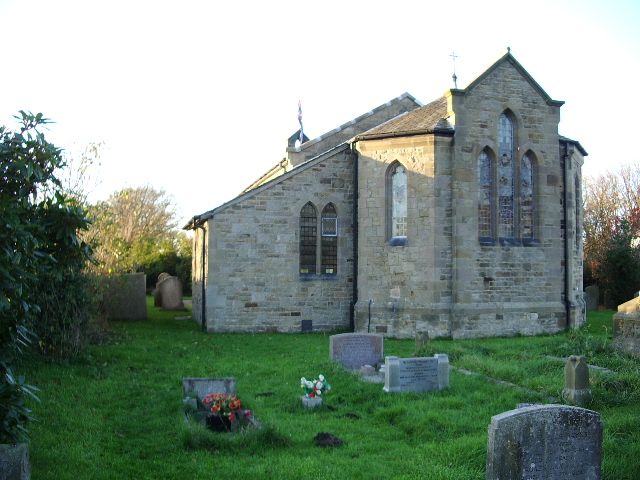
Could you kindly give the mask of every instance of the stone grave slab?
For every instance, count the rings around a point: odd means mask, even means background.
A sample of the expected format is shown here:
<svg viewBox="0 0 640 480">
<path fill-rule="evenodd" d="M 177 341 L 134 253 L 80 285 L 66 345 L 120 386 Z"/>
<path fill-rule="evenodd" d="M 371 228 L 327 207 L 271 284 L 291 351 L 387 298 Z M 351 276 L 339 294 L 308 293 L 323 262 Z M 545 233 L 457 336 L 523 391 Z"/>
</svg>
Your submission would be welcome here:
<svg viewBox="0 0 640 480">
<path fill-rule="evenodd" d="M 640 357 L 640 297 L 635 298 L 618 306 L 618 311 L 613 317 L 613 343 L 616 349 L 638 357 Z"/>
<path fill-rule="evenodd" d="M 354 370 L 366 365 L 376 366 L 380 364 L 383 358 L 383 336 L 379 334 L 359 333 L 344 333 L 330 336 L 330 359 L 343 365 L 345 368 Z"/>
<path fill-rule="evenodd" d="M 385 368 L 385 380 L 384 391 L 389 392 L 425 392 L 444 389 L 448 387 L 448 373 L 449 369 L 448 358 L 445 354 L 438 354 L 437 356 L 429 357 L 402 358 L 391 356 L 386 357 Z"/>
<path fill-rule="evenodd" d="M 157 287 L 159 298 L 161 308 L 167 310 L 179 310 L 184 309 L 184 306 L 182 298 L 183 294 L 182 285 L 179 279 L 173 276 L 169 276 L 160 281 Z M 155 303 L 155 296 L 154 301 Z"/>
<path fill-rule="evenodd" d="M 492 417 L 488 430 L 486 473 L 486 480 L 522 479 L 533 480 L 601 480 L 602 440 L 603 427 L 601 417 L 597 412 L 581 408 L 562 405 L 536 405 L 509 411 Z"/>
<path fill-rule="evenodd" d="M 236 382 L 234 377 L 228 377 L 224 378 L 182 378 L 183 392 L 183 397 L 187 397 L 190 392 L 194 392 L 197 396 L 198 400 L 202 401 L 205 396 L 210 393 L 222 393 L 231 395 L 235 395 L 236 391 Z"/>
<path fill-rule="evenodd" d="M 565 367 L 565 386 L 563 392 L 563 398 L 574 405 L 582 406 L 591 400 L 591 392 L 589 378 L 589 367 L 584 357 L 573 355 L 568 358 Z"/>
</svg>

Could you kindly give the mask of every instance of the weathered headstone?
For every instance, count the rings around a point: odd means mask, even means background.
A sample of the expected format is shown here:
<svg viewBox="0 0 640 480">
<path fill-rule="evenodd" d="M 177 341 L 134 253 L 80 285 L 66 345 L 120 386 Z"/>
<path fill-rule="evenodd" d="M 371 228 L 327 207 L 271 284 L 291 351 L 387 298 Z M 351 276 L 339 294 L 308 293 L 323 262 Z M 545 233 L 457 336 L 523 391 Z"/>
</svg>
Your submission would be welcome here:
<svg viewBox="0 0 640 480">
<path fill-rule="evenodd" d="M 160 307 L 167 310 L 176 310 L 183 309 L 184 305 L 182 299 L 183 292 L 181 282 L 177 277 L 170 276 L 165 278 L 158 284 L 157 288 L 160 299 Z"/>
<path fill-rule="evenodd" d="M 235 395 L 236 391 L 236 382 L 234 377 L 228 377 L 224 378 L 182 378 L 183 393 L 183 397 L 187 397 L 194 392 L 200 402 L 208 393 L 221 393 L 231 395 Z"/>
<path fill-rule="evenodd" d="M 601 480 L 602 445 L 602 435 L 603 429 L 601 417 L 597 412 L 581 408 L 561 405 L 543 405 L 526 407 L 506 412 L 492 417 L 488 430 L 486 473 L 486 480 L 524 479 L 531 480 Z"/>
<path fill-rule="evenodd" d="M 358 333 L 344 333 L 330 336 L 330 359 L 338 362 L 348 369 L 358 369 L 365 365 L 377 366 L 383 360 L 383 336 L 378 334 Z"/>
<path fill-rule="evenodd" d="M 116 320 L 147 320 L 146 290 L 146 275 L 143 273 L 134 273 L 132 274 L 110 275 L 101 278 L 103 304 L 106 318 Z"/>
<path fill-rule="evenodd" d="M 31 468 L 30 464 L 27 444 L 23 443 L 14 445 L 0 444 L 0 479 L 5 480 L 29 480 L 31 477 Z"/>
<path fill-rule="evenodd" d="M 402 358 L 391 356 L 386 357 L 385 368 L 385 380 L 384 391 L 389 392 L 424 392 L 436 390 L 441 390 L 449 386 L 448 377 L 449 364 L 447 355 L 439 354 L 437 356 L 429 357 Z"/>
<path fill-rule="evenodd" d="M 163 272 L 159 274 L 159 275 L 156 282 L 155 288 L 153 292 L 154 302 L 154 306 L 157 307 L 161 307 L 161 292 L 159 288 L 160 283 L 170 276 L 170 274 L 165 272 Z"/>
<path fill-rule="evenodd" d="M 587 311 L 597 310 L 599 302 L 599 287 L 596 285 L 590 285 L 585 288 L 585 299 Z"/>
<path fill-rule="evenodd" d="M 589 367 L 584 357 L 572 355 L 568 359 L 565 366 L 565 386 L 563 392 L 563 398 L 570 403 L 582 406 L 591 400 L 591 392 L 589 380 Z"/>
<path fill-rule="evenodd" d="M 427 331 L 416 331 L 415 336 L 415 348 L 416 352 L 417 352 L 425 346 L 429 341 L 429 335 Z"/>
<path fill-rule="evenodd" d="M 618 306 L 617 312 L 613 317 L 613 344 L 617 349 L 629 354 L 636 356 L 640 356 L 640 297 L 636 297 Z"/>
</svg>

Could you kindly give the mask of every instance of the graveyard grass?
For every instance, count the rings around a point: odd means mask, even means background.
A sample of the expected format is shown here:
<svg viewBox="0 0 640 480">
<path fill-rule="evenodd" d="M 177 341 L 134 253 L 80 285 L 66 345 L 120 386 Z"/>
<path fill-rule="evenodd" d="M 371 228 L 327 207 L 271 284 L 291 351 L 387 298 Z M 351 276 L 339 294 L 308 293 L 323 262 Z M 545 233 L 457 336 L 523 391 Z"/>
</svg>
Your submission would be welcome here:
<svg viewBox="0 0 640 480">
<path fill-rule="evenodd" d="M 640 466 L 640 362 L 610 350 L 611 312 L 593 312 L 584 331 L 552 336 L 506 338 L 460 341 L 434 340 L 420 354 L 447 353 L 453 366 L 516 384 L 497 384 L 480 375 L 469 375 L 452 369 L 449 390 L 424 394 L 384 394 L 381 385 L 364 383 L 328 360 L 329 334 L 204 334 L 192 320 L 176 320 L 183 312 L 161 312 L 149 303 L 149 321 L 114 322 L 111 342 L 91 348 L 80 360 L 67 364 L 51 363 L 36 356 L 26 359 L 21 369 L 30 381 L 40 387 L 40 403 L 31 404 L 38 419 L 31 427 L 30 454 L 34 479 L 161 479 L 249 478 L 484 479 L 487 431 L 492 416 L 511 409 L 521 402 L 545 402 L 561 396 L 564 361 L 556 359 L 571 354 L 586 354 L 590 363 L 611 369 L 613 373 L 590 372 L 594 399 L 589 407 L 601 413 L 604 421 L 603 479 L 637 479 Z M 181 378 L 236 376 L 238 395 L 266 427 L 263 431 L 231 436 L 188 427 L 182 413 Z M 315 377 L 322 372 L 334 387 L 318 411 L 304 411 L 300 403 L 299 377 Z M 414 341 L 385 339 L 385 355 L 414 356 Z M 346 442 L 340 448 L 318 448 L 312 442 L 318 432 L 330 432 Z"/>
</svg>

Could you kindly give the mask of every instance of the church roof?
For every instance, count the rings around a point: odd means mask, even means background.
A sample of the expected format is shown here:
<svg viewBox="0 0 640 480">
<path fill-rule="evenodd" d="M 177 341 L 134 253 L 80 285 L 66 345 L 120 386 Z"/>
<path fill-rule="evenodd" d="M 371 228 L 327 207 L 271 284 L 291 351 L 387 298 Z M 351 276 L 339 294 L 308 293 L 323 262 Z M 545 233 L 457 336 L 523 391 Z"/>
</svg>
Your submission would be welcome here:
<svg viewBox="0 0 640 480">
<path fill-rule="evenodd" d="M 453 133 L 453 128 L 446 119 L 447 113 L 447 100 L 444 96 L 436 100 L 414 110 L 396 117 L 355 137 L 356 141 L 360 140 L 398 136 L 412 135 L 426 133 Z"/>
</svg>

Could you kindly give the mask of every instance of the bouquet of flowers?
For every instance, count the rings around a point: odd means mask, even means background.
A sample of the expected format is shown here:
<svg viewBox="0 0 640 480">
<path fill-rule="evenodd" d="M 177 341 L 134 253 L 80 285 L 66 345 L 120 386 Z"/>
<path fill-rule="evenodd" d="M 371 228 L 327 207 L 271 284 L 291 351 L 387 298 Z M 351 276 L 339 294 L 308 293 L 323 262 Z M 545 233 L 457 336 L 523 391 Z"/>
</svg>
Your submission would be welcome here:
<svg viewBox="0 0 640 480">
<path fill-rule="evenodd" d="M 332 388 L 321 373 L 318 377 L 318 379 L 308 380 L 304 377 L 301 378 L 301 387 L 305 393 L 305 397 L 312 398 L 318 397 L 329 391 Z"/>
<path fill-rule="evenodd" d="M 211 414 L 220 418 L 220 419 L 227 420 L 230 427 L 234 430 L 247 425 L 252 415 L 251 410 L 243 410 L 241 400 L 234 395 L 218 393 L 210 393 L 203 398 L 202 402 L 205 407 L 210 410 Z"/>
</svg>

